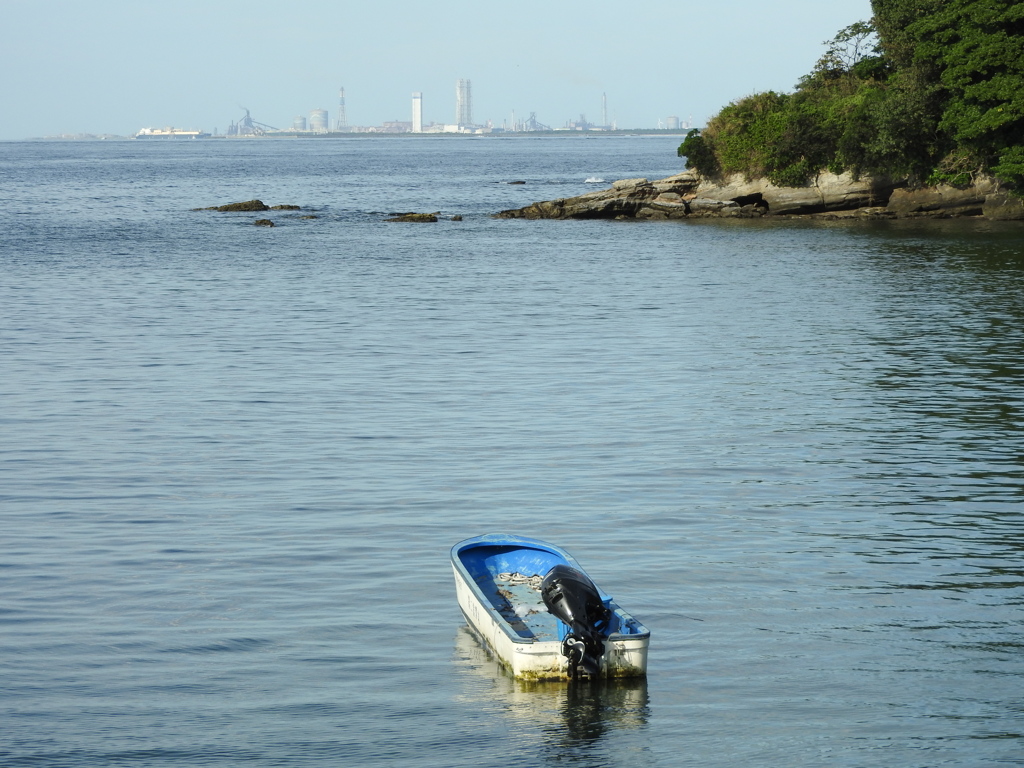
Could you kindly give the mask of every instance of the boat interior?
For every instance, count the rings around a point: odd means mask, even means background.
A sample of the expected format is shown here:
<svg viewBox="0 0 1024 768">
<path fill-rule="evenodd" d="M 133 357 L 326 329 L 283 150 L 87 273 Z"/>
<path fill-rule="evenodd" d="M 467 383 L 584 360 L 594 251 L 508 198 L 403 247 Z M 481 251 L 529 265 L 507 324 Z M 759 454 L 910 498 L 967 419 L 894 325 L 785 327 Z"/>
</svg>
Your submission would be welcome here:
<svg viewBox="0 0 1024 768">
<path fill-rule="evenodd" d="M 557 554 L 546 550 L 520 545 L 482 545 L 463 549 L 459 554 L 460 562 L 490 604 L 520 637 L 540 641 L 557 641 L 564 637 L 566 626 L 547 610 L 541 595 L 540 586 L 544 576 L 554 565 L 565 564 L 566 560 Z M 613 613 L 609 625 L 609 634 L 639 634 L 642 630 L 635 620 L 616 606 L 608 595 L 598 588 L 601 599 Z"/>
</svg>

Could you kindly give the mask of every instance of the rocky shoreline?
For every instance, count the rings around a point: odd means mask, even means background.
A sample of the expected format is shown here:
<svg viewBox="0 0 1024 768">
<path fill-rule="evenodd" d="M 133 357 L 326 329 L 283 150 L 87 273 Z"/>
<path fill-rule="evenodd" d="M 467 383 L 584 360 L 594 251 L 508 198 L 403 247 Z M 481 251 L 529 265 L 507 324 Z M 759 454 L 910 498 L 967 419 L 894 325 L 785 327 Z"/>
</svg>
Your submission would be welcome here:
<svg viewBox="0 0 1024 768">
<path fill-rule="evenodd" d="M 640 178 L 615 181 L 610 188 L 575 197 L 537 202 L 523 208 L 499 212 L 495 218 L 552 219 L 623 219 L 656 220 L 702 218 L 759 218 L 767 216 L 806 216 L 832 218 L 977 218 L 989 220 L 1024 220 L 1024 200 L 1015 197 L 991 178 L 980 178 L 968 187 L 939 186 L 912 188 L 904 182 L 875 178 L 854 179 L 850 174 L 821 173 L 814 182 L 803 187 L 778 187 L 763 179 L 747 180 L 738 175 L 722 180 L 705 179 L 693 170 L 655 181 Z"/>
</svg>

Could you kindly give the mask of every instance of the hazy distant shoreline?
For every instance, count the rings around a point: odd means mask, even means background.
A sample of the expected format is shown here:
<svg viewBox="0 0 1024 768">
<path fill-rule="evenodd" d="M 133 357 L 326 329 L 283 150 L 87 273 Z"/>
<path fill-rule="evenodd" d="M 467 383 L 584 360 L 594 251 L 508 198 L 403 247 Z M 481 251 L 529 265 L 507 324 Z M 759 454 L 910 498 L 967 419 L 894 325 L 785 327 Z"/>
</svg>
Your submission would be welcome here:
<svg viewBox="0 0 1024 768">
<path fill-rule="evenodd" d="M 197 141 L 226 140 L 236 141 L 243 140 L 306 139 L 314 140 L 337 139 L 411 139 L 434 138 L 455 139 L 565 137 L 597 138 L 614 136 L 653 137 L 685 137 L 688 129 L 622 129 L 618 130 L 586 131 L 564 130 L 479 133 L 471 134 L 449 133 L 373 132 L 332 132 L 322 133 L 300 132 L 279 132 L 257 136 L 236 136 L 214 135 L 197 139 L 148 139 L 143 143 L 171 143 Z M 136 141 L 135 137 L 105 134 L 71 134 L 54 136 L 34 137 L 7 141 Z"/>
</svg>

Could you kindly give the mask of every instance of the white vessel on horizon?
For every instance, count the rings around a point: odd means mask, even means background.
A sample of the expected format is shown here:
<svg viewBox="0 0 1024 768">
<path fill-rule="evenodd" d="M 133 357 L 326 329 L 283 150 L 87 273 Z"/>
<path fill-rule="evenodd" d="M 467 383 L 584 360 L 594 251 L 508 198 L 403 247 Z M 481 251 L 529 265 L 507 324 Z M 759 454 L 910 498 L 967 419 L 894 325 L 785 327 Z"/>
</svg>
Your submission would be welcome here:
<svg viewBox="0 0 1024 768">
<path fill-rule="evenodd" d="M 198 130 L 188 130 L 178 129 L 170 127 L 160 129 L 156 128 L 144 128 L 138 131 L 134 138 L 139 139 L 188 139 L 207 138 L 211 134 Z"/>
</svg>

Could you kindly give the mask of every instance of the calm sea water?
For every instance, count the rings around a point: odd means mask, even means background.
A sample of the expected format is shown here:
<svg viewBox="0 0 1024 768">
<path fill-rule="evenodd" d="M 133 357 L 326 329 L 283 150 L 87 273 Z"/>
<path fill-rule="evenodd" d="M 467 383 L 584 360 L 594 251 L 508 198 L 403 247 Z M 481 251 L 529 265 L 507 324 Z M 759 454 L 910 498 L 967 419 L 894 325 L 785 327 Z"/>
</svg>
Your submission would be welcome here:
<svg viewBox="0 0 1024 768">
<path fill-rule="evenodd" d="M 0 766 L 21 766 L 739 766 L 1024 766 L 1024 228 L 1016 224 L 768 221 L 670 223 L 497 221 L 490 212 L 592 189 L 585 178 L 660 177 L 679 170 L 674 138 L 424 138 L 417 140 L 0 143 Z M 462 626 L 447 555 L 455 541 L 492 530 L 535 536 L 560 544 L 653 633 L 648 680 L 612 686 L 523 685 L 507 678 Z M 255 215 L 190 210 L 255 197 L 304 209 L 270 214 L 277 228 L 253 227 Z M 465 218 L 431 225 L 384 224 L 387 212 L 436 211 Z"/>
</svg>

